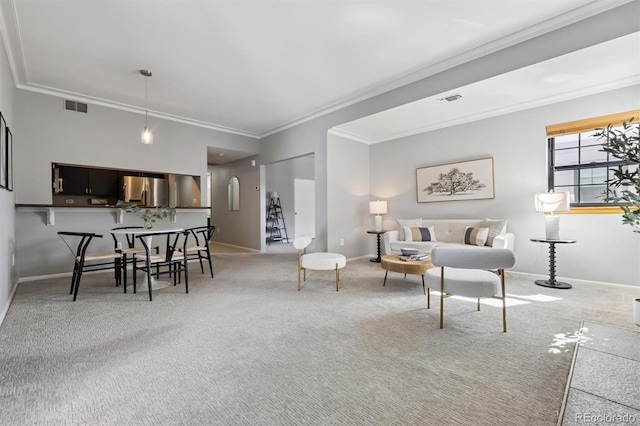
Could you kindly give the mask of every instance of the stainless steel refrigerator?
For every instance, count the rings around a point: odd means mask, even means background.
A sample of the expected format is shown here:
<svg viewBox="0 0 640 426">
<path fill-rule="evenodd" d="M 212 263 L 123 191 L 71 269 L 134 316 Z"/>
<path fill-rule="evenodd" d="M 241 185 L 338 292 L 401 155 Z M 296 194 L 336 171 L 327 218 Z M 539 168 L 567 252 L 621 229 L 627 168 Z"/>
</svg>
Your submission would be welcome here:
<svg viewBox="0 0 640 426">
<path fill-rule="evenodd" d="M 166 179 L 143 177 L 125 176 L 120 179 L 120 188 L 121 198 L 126 203 L 136 204 L 140 206 L 156 207 L 168 205 L 168 184 Z"/>
</svg>

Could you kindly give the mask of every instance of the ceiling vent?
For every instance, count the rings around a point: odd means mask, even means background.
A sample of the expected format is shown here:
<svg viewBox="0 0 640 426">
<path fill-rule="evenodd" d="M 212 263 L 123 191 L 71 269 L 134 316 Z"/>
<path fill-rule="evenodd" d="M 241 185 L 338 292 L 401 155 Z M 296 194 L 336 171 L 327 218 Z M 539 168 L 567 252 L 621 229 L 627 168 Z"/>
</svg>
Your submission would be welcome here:
<svg viewBox="0 0 640 426">
<path fill-rule="evenodd" d="M 463 97 L 459 94 L 455 94 L 439 99 L 441 103 L 442 102 L 452 102 L 462 98 Z"/>
<path fill-rule="evenodd" d="M 79 112 L 86 113 L 88 112 L 88 108 L 87 104 L 69 100 L 65 100 L 64 102 L 64 106 L 66 110 L 75 111 Z"/>
</svg>

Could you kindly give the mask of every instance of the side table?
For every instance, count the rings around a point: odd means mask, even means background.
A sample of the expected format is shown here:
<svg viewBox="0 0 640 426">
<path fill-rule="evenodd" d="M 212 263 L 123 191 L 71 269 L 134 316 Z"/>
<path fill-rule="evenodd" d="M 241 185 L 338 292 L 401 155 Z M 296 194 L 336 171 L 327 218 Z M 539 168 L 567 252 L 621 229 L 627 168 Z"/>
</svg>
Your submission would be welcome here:
<svg viewBox="0 0 640 426">
<path fill-rule="evenodd" d="M 551 240 L 539 238 L 532 238 L 531 241 L 536 242 L 549 243 L 549 280 L 536 280 L 535 284 L 546 287 L 561 289 L 568 289 L 572 288 L 571 284 L 556 281 L 556 271 L 555 248 L 555 244 L 567 244 L 576 243 L 576 240 L 566 239 Z"/>
<path fill-rule="evenodd" d="M 380 231 L 370 230 L 366 232 L 369 234 L 375 234 L 377 237 L 377 257 L 375 258 L 370 259 L 371 262 L 380 263 L 381 261 L 381 245 L 380 236 L 386 232 L 387 231 Z"/>
</svg>

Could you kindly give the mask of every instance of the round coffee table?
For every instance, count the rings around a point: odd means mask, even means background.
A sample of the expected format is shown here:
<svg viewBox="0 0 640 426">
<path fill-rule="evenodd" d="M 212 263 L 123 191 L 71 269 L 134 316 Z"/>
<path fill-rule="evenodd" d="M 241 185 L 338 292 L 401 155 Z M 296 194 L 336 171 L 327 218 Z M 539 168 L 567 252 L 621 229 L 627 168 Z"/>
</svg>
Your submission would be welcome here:
<svg viewBox="0 0 640 426">
<path fill-rule="evenodd" d="M 424 260 L 418 261 L 405 261 L 400 259 L 398 255 L 393 254 L 391 255 L 386 255 L 381 258 L 381 267 L 386 270 L 383 285 L 383 287 L 386 283 L 387 276 L 389 271 L 393 272 L 404 273 L 406 278 L 406 274 L 417 275 L 421 275 L 422 279 L 423 291 L 426 294 L 424 275 L 427 270 L 434 267 L 430 257 Z"/>
</svg>

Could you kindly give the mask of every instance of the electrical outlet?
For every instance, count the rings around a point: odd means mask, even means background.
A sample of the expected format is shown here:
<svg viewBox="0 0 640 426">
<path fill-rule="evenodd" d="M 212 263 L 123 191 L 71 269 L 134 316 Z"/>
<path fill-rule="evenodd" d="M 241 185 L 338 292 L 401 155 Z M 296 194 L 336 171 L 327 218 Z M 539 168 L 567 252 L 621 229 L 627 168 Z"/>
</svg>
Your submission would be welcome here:
<svg viewBox="0 0 640 426">
<path fill-rule="evenodd" d="M 344 240 L 342 237 L 340 240 L 340 246 L 344 246 Z"/>
</svg>

